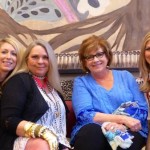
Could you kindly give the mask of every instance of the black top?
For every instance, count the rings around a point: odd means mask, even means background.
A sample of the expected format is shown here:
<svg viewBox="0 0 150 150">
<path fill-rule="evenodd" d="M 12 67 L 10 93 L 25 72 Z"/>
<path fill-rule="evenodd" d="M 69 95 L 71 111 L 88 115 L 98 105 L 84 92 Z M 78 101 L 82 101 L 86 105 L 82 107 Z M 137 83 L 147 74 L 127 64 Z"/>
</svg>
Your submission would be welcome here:
<svg viewBox="0 0 150 150">
<path fill-rule="evenodd" d="M 48 106 L 46 102 L 42 96 L 30 74 L 26 73 L 21 73 L 12 77 L 6 84 L 3 89 L 3 93 L 1 98 L 0 117 L 0 150 L 13 150 L 13 147 L 14 141 L 17 137 L 16 133 L 16 129 L 19 123 L 23 120 L 34 122 L 35 122 L 41 118 L 45 113 L 48 109 Z M 63 104 L 65 105 L 65 106 L 68 113 L 68 109 L 65 103 Z M 58 93 L 62 99 L 63 103 L 64 101 L 62 97 L 62 96 Z"/>
</svg>

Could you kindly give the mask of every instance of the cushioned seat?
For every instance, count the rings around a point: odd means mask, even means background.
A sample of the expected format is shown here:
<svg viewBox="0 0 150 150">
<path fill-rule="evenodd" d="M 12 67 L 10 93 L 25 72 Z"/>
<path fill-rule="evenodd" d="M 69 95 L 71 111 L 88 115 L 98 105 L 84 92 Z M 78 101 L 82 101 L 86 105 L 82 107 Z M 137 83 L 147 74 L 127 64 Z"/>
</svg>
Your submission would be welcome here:
<svg viewBox="0 0 150 150">
<path fill-rule="evenodd" d="M 67 117 L 68 117 L 67 120 L 67 137 L 70 138 L 71 137 L 71 133 L 72 129 L 75 124 L 76 120 L 74 112 L 72 106 L 72 101 L 71 100 L 67 100 L 65 101 L 69 109 L 69 113 Z"/>
</svg>

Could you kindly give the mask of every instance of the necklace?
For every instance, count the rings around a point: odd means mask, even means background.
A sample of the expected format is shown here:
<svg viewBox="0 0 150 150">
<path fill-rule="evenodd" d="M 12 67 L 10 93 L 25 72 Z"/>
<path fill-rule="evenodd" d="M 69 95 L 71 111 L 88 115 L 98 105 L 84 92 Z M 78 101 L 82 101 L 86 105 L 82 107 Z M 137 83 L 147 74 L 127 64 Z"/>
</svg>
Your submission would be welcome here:
<svg viewBox="0 0 150 150">
<path fill-rule="evenodd" d="M 46 78 L 46 76 L 41 76 L 33 75 L 30 71 L 30 73 L 34 78 L 41 79 L 41 80 Z"/>
<path fill-rule="evenodd" d="M 49 83 L 47 77 L 45 77 L 44 76 L 43 81 L 42 83 L 41 78 L 37 78 L 39 77 L 32 75 L 34 76 L 32 76 L 36 84 L 41 90 L 48 98 L 50 100 L 51 100 L 55 108 L 55 114 L 57 118 L 60 114 L 59 111 L 60 113 L 60 105 L 58 101 L 53 94 L 52 88 Z M 46 89 L 45 91 L 46 87 L 48 87 L 48 91 L 49 90 L 52 97 L 52 99 L 49 95 L 48 93 L 47 95 Z"/>
<path fill-rule="evenodd" d="M 47 98 L 48 99 L 44 98 L 47 103 L 49 107 L 49 109 L 53 112 L 49 112 L 52 114 L 50 115 L 54 114 L 54 121 L 55 127 L 57 132 L 59 132 L 63 129 L 61 128 L 62 126 L 62 121 L 61 106 L 59 101 L 59 97 L 58 99 L 56 93 L 55 95 L 55 90 L 53 90 L 53 89 L 50 85 L 46 76 L 43 80 L 44 81 L 40 81 L 42 80 L 32 75 L 32 77 L 34 80 L 37 86 L 37 88 L 38 86 L 40 90 L 41 88 L 41 91 Z M 47 87 L 50 92 L 49 94 L 47 93 L 45 89 Z M 59 125 L 57 125 L 57 123 L 59 120 Z"/>
<path fill-rule="evenodd" d="M 48 85 L 48 81 L 47 77 L 40 77 L 40 78 L 34 75 L 32 75 L 33 78 L 36 83 L 37 83 L 38 87 L 39 87 L 43 90 L 45 90 L 46 86 Z"/>
</svg>

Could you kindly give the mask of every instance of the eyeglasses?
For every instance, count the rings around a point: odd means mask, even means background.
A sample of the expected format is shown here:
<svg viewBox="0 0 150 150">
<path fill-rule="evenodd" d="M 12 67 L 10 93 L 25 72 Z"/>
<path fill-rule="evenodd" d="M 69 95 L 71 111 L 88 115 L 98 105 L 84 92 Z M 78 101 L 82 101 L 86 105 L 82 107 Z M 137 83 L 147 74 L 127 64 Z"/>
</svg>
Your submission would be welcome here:
<svg viewBox="0 0 150 150">
<path fill-rule="evenodd" d="M 85 56 L 84 58 L 89 61 L 95 60 L 94 59 L 95 57 L 99 59 L 103 57 L 105 53 L 106 52 L 100 52 L 98 53 L 97 53 L 94 55 Z"/>
</svg>

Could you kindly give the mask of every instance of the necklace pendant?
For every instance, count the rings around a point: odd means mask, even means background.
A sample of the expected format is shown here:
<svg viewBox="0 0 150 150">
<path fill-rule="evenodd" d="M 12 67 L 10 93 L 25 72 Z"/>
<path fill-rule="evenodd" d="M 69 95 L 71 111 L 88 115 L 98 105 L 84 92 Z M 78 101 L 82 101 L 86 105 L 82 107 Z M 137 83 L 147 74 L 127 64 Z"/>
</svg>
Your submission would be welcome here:
<svg viewBox="0 0 150 150">
<path fill-rule="evenodd" d="M 59 117 L 60 113 L 58 111 L 56 112 L 55 113 L 56 118 Z"/>
</svg>

